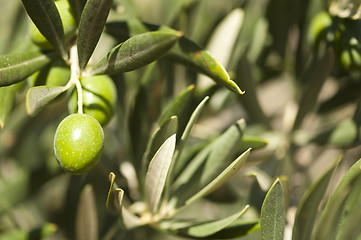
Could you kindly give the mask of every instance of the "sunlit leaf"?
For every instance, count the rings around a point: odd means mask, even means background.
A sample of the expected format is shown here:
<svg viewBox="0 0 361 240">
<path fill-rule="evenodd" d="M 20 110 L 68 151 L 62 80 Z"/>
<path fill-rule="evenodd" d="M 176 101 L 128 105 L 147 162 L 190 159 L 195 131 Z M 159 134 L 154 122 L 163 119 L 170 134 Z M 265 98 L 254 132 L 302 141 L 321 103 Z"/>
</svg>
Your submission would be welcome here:
<svg viewBox="0 0 361 240">
<path fill-rule="evenodd" d="M 247 205 L 244 209 L 228 217 L 222 219 L 209 222 L 206 222 L 202 224 L 198 224 L 193 226 L 188 227 L 185 229 L 181 229 L 180 232 L 187 236 L 189 236 L 199 238 L 203 238 L 214 234 L 220 231 L 228 226 L 237 219 L 245 213 L 249 206 Z"/>
<path fill-rule="evenodd" d="M 271 187 L 266 196 L 263 203 L 261 213 L 261 240 L 278 240 L 283 239 L 284 232 L 286 221 L 286 213 L 285 198 L 283 188 L 280 179 L 277 179 Z"/>
<path fill-rule="evenodd" d="M 34 51 L 32 52 L 27 52 L 17 53 L 6 55 L 0 56 L 0 86 L 7 86 L 21 81 L 35 72 L 50 62 L 50 56 L 43 53 L 39 51 Z"/>
<path fill-rule="evenodd" d="M 168 172 L 172 159 L 175 147 L 176 139 L 176 135 L 173 135 L 167 139 L 159 149 L 151 161 L 149 165 L 145 180 L 145 189 L 146 199 L 148 204 L 149 210 L 154 214 L 157 210 L 165 184 Z"/>
<path fill-rule="evenodd" d="M 143 168 L 145 168 L 149 163 L 151 159 L 155 154 L 157 151 L 166 140 L 173 135 L 176 134 L 178 126 L 178 120 L 176 116 L 174 116 L 170 118 L 166 122 L 156 129 L 156 130 L 151 137 L 148 143 L 147 148 L 143 156 Z"/>
<path fill-rule="evenodd" d="M 219 175 L 216 178 L 203 188 L 196 194 L 186 201 L 186 205 L 188 205 L 197 200 L 211 193 L 220 187 L 235 175 L 244 165 L 250 153 L 250 148 L 235 160 Z"/>
<path fill-rule="evenodd" d="M 30 88 L 26 96 L 26 105 L 27 111 L 29 115 L 34 115 L 37 113 L 44 107 L 56 98 L 67 90 L 68 89 L 62 86 L 37 86 L 39 87 L 34 87 Z"/>
<path fill-rule="evenodd" d="M 328 186 L 333 173 L 341 158 L 339 158 L 332 167 L 325 172 L 323 176 L 310 186 L 302 198 L 297 208 L 295 220 L 292 237 L 293 240 L 306 240 L 311 239 L 311 235 L 315 225 L 316 218 L 318 213 L 319 206 L 323 198 Z"/>
<path fill-rule="evenodd" d="M 83 70 L 86 66 L 98 42 L 106 22 L 110 9 L 112 5 L 112 0 L 88 0 L 81 15 L 78 33 L 78 37 L 77 41 L 79 62 L 79 67 Z"/>
<path fill-rule="evenodd" d="M 76 224 L 76 233 L 77 239 L 82 240 L 98 240 L 98 223 L 97 210 L 94 190 L 91 185 L 86 185 L 82 191 L 80 196 L 77 213 Z"/>
<path fill-rule="evenodd" d="M 166 54 L 174 45 L 182 34 L 178 32 L 166 32 L 156 31 L 137 35 L 125 41 L 124 43 L 120 44 L 114 48 L 97 64 L 94 67 L 91 74 L 116 74 L 131 71 L 144 66 L 158 59 Z"/>
<path fill-rule="evenodd" d="M 32 20 L 39 30 L 44 36 L 52 45 L 59 53 L 63 58 L 67 58 L 67 53 L 65 47 L 65 39 L 63 25 L 59 13 L 55 4 L 53 0 L 22 0 L 24 6 L 28 14 Z"/>
<path fill-rule="evenodd" d="M 173 200 L 177 207 L 183 206 L 186 200 L 188 199 L 208 184 L 224 170 L 232 161 L 242 139 L 244 128 L 245 130 L 245 123 L 243 118 L 229 128 L 221 135 L 200 151 L 191 161 L 176 179 L 172 185 L 173 195 Z"/>
</svg>

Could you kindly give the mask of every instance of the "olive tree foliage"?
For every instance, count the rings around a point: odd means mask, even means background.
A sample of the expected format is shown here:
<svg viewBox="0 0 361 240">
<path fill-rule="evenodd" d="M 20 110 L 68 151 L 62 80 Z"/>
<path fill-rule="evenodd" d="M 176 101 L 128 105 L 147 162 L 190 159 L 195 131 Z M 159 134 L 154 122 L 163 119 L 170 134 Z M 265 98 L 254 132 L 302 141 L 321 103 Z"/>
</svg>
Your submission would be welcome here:
<svg viewBox="0 0 361 240">
<path fill-rule="evenodd" d="M 0 168 L 0 239 L 269 239 L 360 239 L 361 212 L 358 206 L 361 200 L 361 47 L 361 6 L 357 1 L 271 0 L 35 0 L 11 1 L 0 0 Z"/>
</svg>

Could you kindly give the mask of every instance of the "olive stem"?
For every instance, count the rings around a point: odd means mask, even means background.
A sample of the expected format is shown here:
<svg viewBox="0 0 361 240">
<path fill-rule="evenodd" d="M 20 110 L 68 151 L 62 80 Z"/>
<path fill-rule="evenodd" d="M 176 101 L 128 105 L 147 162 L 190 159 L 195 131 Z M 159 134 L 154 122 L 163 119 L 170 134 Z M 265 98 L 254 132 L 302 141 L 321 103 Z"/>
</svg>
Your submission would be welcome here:
<svg viewBox="0 0 361 240">
<path fill-rule="evenodd" d="M 77 101 L 78 107 L 78 113 L 81 114 L 83 113 L 83 99 L 82 88 L 81 84 L 79 80 L 80 76 L 80 71 L 79 67 L 78 58 L 77 46 L 75 43 L 70 49 L 70 58 L 71 78 L 68 84 L 75 84 L 78 95 L 78 103 Z"/>
</svg>

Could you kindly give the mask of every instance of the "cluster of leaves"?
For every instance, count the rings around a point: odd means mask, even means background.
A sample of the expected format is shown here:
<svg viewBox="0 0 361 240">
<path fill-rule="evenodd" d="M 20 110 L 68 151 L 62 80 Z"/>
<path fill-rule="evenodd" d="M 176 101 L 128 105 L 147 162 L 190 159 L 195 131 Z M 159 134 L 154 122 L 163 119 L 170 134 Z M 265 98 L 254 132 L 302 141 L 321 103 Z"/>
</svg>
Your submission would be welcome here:
<svg viewBox="0 0 361 240">
<path fill-rule="evenodd" d="M 352 1 L 331 1 L 330 7 L 322 1 L 231 0 L 226 2 L 214 0 L 56 0 L 68 2 L 75 20 L 75 29 L 71 38 L 66 34 L 65 25 L 53 0 L 22 0 L 23 5 L 17 1 L 7 1 L 0 13 L 0 24 L 11 23 L 12 28 L 0 28 L 0 34 L 8 37 L 0 41 L 0 103 L 0 239 L 73 239 L 226 239 L 230 238 L 253 239 L 358 239 L 361 234 L 360 224 L 361 168 L 361 134 L 360 63 L 358 6 Z M 117 89 L 118 99 L 114 108 L 115 115 L 104 128 L 105 137 L 104 154 L 99 163 L 84 176 L 72 176 L 60 170 L 54 158 L 52 140 L 59 121 L 69 114 L 66 107 L 79 77 L 109 74 Z M 50 76 L 51 70 L 60 65 L 71 71 L 67 81 L 53 85 L 45 81 L 34 87 L 33 74 Z M 35 46 L 28 33 L 32 21 L 50 44 L 50 49 Z"/>
</svg>

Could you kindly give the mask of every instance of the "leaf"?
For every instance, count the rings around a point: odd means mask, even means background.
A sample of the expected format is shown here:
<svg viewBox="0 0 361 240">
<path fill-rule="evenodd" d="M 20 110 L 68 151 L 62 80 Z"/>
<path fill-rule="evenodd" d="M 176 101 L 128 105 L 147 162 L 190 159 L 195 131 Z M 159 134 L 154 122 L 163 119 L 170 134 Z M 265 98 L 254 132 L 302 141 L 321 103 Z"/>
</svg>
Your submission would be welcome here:
<svg viewBox="0 0 361 240">
<path fill-rule="evenodd" d="M 156 213 L 161 196 L 165 185 L 166 179 L 168 172 L 172 159 L 175 147 L 176 139 L 176 135 L 173 135 L 167 139 L 159 149 L 151 161 L 149 165 L 145 180 L 145 191 L 146 199 L 149 209 L 152 214 Z"/>
<path fill-rule="evenodd" d="M 194 85 L 191 85 L 181 92 L 182 93 L 175 98 L 167 109 L 162 115 L 158 123 L 160 126 L 172 116 L 182 117 L 183 114 L 184 116 L 185 110 L 190 104 L 193 96 L 195 87 Z"/>
<path fill-rule="evenodd" d="M 109 179 L 111 183 L 110 188 L 108 192 L 106 203 L 106 207 L 109 212 L 115 212 L 112 210 L 117 210 L 120 214 L 121 216 L 122 211 L 122 207 L 124 192 L 123 190 L 115 186 L 116 184 L 114 183 L 115 179 L 115 175 L 112 171 L 109 175 Z"/>
<path fill-rule="evenodd" d="M 98 42 L 101 35 L 111 7 L 112 5 L 112 0 L 88 0 L 81 15 L 78 32 L 78 37 L 77 42 L 78 50 L 79 66 L 82 71 L 86 66 Z"/>
<path fill-rule="evenodd" d="M 260 137 L 249 135 L 245 134 L 242 139 L 241 146 L 241 151 L 244 151 L 248 149 L 248 148 L 252 148 L 252 150 L 257 150 L 265 147 L 268 145 L 268 141 Z"/>
<path fill-rule="evenodd" d="M 205 50 L 190 40 L 184 37 L 182 37 L 179 42 L 173 50 L 169 52 L 168 56 L 173 60 L 184 64 L 210 77 L 216 82 L 221 85 L 239 94 L 243 94 L 244 93 L 235 82 L 231 80 L 227 72 L 222 65 L 221 65 Z"/>
<path fill-rule="evenodd" d="M 183 169 L 186 163 L 180 159 L 183 149 L 190 135 L 192 129 L 194 125 L 197 121 L 205 105 L 209 98 L 210 97 L 205 97 L 202 101 L 197 107 L 192 114 L 179 141 L 175 154 L 174 161 L 174 170 L 172 169 L 171 173 L 173 179 L 173 175 L 178 175 L 181 169 Z"/>
<path fill-rule="evenodd" d="M 186 205 L 188 205 L 201 198 L 213 192 L 220 187 L 225 183 L 231 179 L 244 165 L 250 153 L 250 149 L 249 149 L 241 155 L 228 166 L 225 170 L 206 186 L 200 190 L 197 194 L 193 195 L 190 199 L 186 201 Z"/>
<path fill-rule="evenodd" d="M 52 45 L 56 50 L 64 59 L 67 58 L 67 53 L 65 47 L 65 39 L 63 25 L 59 13 L 55 4 L 53 0 L 22 0 L 24 6 L 28 14 L 32 20 L 39 30 L 43 35 Z"/>
<path fill-rule="evenodd" d="M 36 86 L 38 87 L 33 87 L 29 89 L 27 94 L 26 97 L 26 105 L 27 113 L 32 116 L 39 112 L 40 110 L 52 101 L 61 94 L 67 90 L 68 89 L 62 86 Z"/>
<path fill-rule="evenodd" d="M 208 236 L 207 235 L 207 239 L 229 239 L 243 236 L 248 235 L 254 232 L 260 228 L 260 226 L 259 219 L 254 220 L 244 219 L 238 219 L 228 226 L 220 231 L 212 235 Z"/>
<path fill-rule="evenodd" d="M 97 210 L 94 191 L 92 185 L 86 185 L 82 191 L 80 196 L 77 213 L 76 224 L 76 235 L 78 240 L 98 240 L 98 225 Z"/>
<path fill-rule="evenodd" d="M 352 189 L 359 187 L 354 183 L 357 183 L 357 179 L 361 177 L 361 158 L 348 170 L 335 190 L 330 197 L 324 209 L 317 225 L 312 239 L 335 239 L 337 232 L 339 229 L 339 222 L 344 208 L 344 204 Z"/>
<path fill-rule="evenodd" d="M 143 156 L 143 165 L 142 163 L 143 169 L 145 169 L 147 165 L 148 166 L 151 159 L 155 154 L 157 151 L 166 140 L 173 135 L 176 134 L 178 126 L 178 120 L 176 116 L 174 116 L 170 118 L 166 122 L 156 129 L 156 130 L 151 137 L 149 141 L 145 152 Z"/>
<path fill-rule="evenodd" d="M 19 87 L 18 84 L 16 84 L 9 86 L 0 88 L 0 128 L 1 130 L 4 126 L 8 117 L 11 112 L 15 98 L 15 94 Z"/>
<path fill-rule="evenodd" d="M 337 240 L 350 239 L 357 239 L 357 236 L 360 236 L 361 230 L 359 227 L 361 223 L 361 215 L 359 209 L 359 205 L 361 201 L 361 188 L 358 186 L 361 186 L 361 177 L 358 177 L 354 184 L 355 187 L 352 188 L 346 201 L 344 206 L 339 225 L 339 230 L 336 237 Z"/>
<path fill-rule="evenodd" d="M 224 170 L 230 163 L 238 149 L 240 140 L 242 140 L 243 132 L 245 128 L 245 124 L 244 119 L 240 119 L 237 123 L 228 128 L 225 132 L 200 151 L 191 161 L 176 179 L 172 185 L 173 197 L 172 202 L 178 207 L 183 206 L 186 200 L 187 200 L 210 182 Z"/>
<path fill-rule="evenodd" d="M 120 44 L 111 50 L 99 63 L 94 66 L 94 68 L 90 74 L 116 74 L 131 71 L 144 66 L 160 58 L 170 50 L 181 36 L 181 33 L 177 32 L 166 32 L 156 31 L 137 35 L 125 41 L 124 43 Z"/>
<path fill-rule="evenodd" d="M 277 179 L 271 187 L 266 196 L 263 203 L 261 211 L 261 222 L 260 220 L 261 228 L 261 239 L 264 240 L 272 239 L 273 240 L 278 240 L 283 239 L 284 232 L 286 220 L 286 212 L 285 199 L 282 185 L 280 179 Z"/>
<path fill-rule="evenodd" d="M 228 217 L 219 220 L 203 223 L 188 227 L 185 229 L 181 229 L 180 232 L 186 234 L 184 235 L 189 236 L 199 238 L 203 238 L 214 234 L 222 230 L 228 226 L 237 219 L 244 214 L 249 207 L 248 204 L 244 209 Z"/>
<path fill-rule="evenodd" d="M 0 56 L 0 86 L 7 86 L 21 81 L 49 63 L 51 59 L 50 60 L 50 55 L 47 55 L 39 51 L 33 51 L 31 52 L 17 53 L 6 55 Z"/>
<path fill-rule="evenodd" d="M 310 240 L 315 224 L 316 219 L 318 214 L 318 210 L 320 203 L 324 196 L 328 186 L 333 173 L 336 167 L 342 158 L 340 157 L 331 168 L 330 168 L 314 183 L 309 187 L 304 195 L 301 200 L 297 208 L 293 230 L 292 239 L 295 240 Z"/>
</svg>

